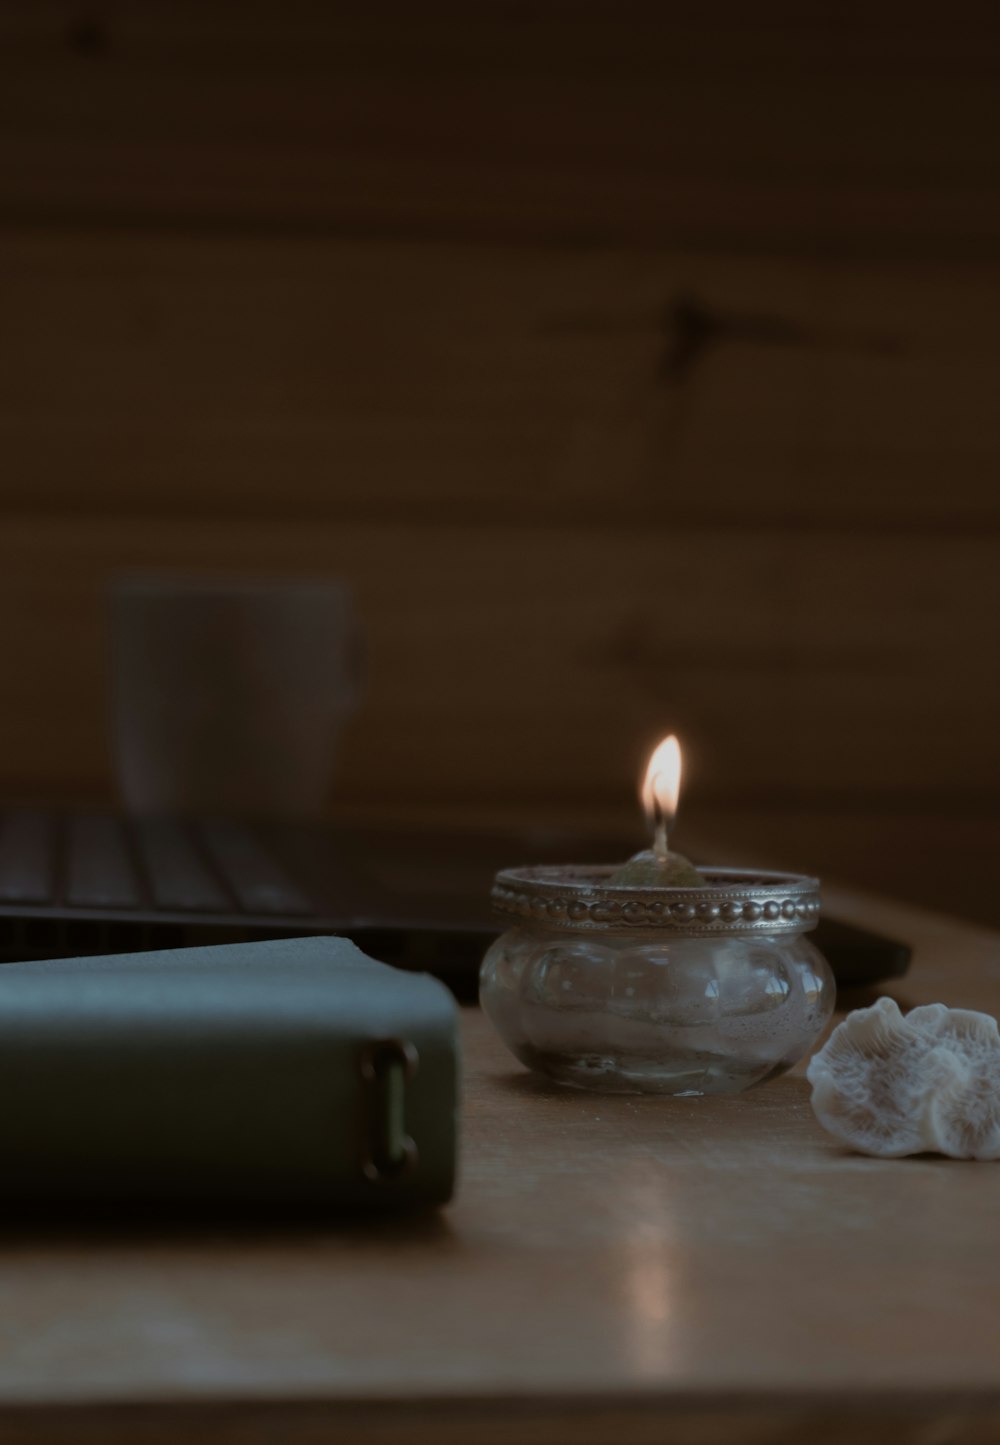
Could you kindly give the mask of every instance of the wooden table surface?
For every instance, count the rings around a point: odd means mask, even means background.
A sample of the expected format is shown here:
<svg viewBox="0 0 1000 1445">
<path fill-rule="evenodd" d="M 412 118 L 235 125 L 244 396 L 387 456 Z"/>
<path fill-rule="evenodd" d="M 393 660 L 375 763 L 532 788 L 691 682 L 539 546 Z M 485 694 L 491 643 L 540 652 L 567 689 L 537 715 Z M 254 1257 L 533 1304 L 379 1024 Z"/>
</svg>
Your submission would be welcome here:
<svg viewBox="0 0 1000 1445">
<path fill-rule="evenodd" d="M 561 1092 L 537 1082 L 509 1058 L 476 1011 L 467 1015 L 464 1155 L 459 1199 L 437 1217 L 374 1227 L 113 1228 L 6 1225 L 0 1243 L 0 1441 L 223 1442 L 491 1445 L 571 1440 L 576 1445 L 673 1444 L 886 1439 L 933 1445 L 996 1439 L 1000 1431 L 1000 1167 L 923 1158 L 883 1163 L 847 1153 L 815 1124 L 801 1072 L 734 1099 L 634 1100 Z M 891 990 L 904 1004 L 933 1001 L 1000 1011 L 1000 935 L 881 901 L 827 891 L 827 902 L 839 915 L 883 929 L 917 945 L 913 972 Z"/>
</svg>

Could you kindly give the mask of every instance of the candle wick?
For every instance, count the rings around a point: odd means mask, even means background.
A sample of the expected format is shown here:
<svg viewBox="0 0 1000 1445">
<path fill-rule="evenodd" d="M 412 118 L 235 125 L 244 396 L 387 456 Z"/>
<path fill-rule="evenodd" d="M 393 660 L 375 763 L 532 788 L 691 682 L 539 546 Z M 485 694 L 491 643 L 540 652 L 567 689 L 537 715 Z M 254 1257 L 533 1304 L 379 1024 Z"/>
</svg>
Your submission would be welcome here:
<svg viewBox="0 0 1000 1445">
<path fill-rule="evenodd" d="M 658 798 L 654 796 L 653 803 L 654 829 L 653 852 L 660 858 L 666 858 L 668 853 L 668 844 L 667 825 L 663 810 Z"/>
</svg>

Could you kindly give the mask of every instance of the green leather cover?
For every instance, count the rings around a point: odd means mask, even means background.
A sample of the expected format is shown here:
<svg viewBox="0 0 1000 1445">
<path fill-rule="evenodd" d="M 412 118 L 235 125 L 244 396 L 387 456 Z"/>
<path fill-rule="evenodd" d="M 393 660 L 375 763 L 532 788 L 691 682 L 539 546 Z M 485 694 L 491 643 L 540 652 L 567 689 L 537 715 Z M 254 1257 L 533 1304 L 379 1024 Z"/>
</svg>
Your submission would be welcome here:
<svg viewBox="0 0 1000 1445">
<path fill-rule="evenodd" d="M 206 1200 L 358 1207 L 442 1203 L 451 1196 L 455 1174 L 458 1059 L 455 1005 L 446 987 L 428 976 L 405 973 L 370 960 L 346 939 L 319 937 L 101 957 L 11 964 L 0 967 L 0 1202 L 14 1198 Z M 406 1054 L 408 1078 L 395 1062 Z"/>
</svg>

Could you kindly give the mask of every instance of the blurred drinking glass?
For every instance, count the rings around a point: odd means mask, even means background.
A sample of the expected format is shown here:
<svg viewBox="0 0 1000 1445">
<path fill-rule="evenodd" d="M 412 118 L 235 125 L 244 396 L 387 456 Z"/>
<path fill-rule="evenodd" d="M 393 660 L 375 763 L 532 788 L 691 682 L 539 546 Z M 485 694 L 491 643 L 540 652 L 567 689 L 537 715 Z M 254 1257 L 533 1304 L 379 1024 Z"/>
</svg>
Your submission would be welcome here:
<svg viewBox="0 0 1000 1445">
<path fill-rule="evenodd" d="M 111 609 L 113 750 L 119 788 L 128 811 L 308 817 L 322 812 L 331 782 L 339 729 L 358 704 L 361 681 L 361 636 L 347 585 L 338 580 L 203 580 L 142 574 L 119 578 L 112 584 Z"/>
</svg>

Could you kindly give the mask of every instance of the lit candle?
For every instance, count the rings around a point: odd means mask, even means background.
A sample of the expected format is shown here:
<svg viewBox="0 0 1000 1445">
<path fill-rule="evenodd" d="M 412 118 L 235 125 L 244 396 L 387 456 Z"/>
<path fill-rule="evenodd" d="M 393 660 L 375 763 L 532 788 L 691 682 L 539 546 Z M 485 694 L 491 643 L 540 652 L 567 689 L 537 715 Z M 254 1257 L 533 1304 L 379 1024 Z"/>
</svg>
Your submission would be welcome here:
<svg viewBox="0 0 1000 1445">
<path fill-rule="evenodd" d="M 613 873 L 607 881 L 613 886 L 655 886 L 694 887 L 704 886 L 705 880 L 688 859 L 669 850 L 669 833 L 675 820 L 679 798 L 681 771 L 681 752 L 677 737 L 670 735 L 662 740 L 650 757 L 641 789 L 641 796 L 648 823 L 653 833 L 653 846 L 635 855 Z"/>
</svg>

